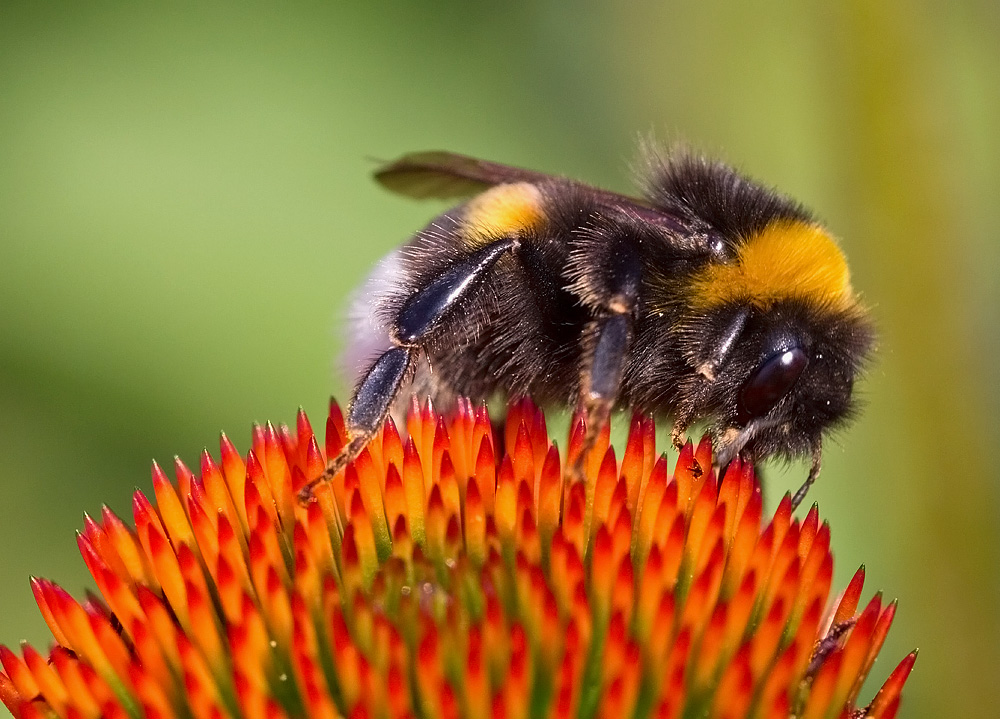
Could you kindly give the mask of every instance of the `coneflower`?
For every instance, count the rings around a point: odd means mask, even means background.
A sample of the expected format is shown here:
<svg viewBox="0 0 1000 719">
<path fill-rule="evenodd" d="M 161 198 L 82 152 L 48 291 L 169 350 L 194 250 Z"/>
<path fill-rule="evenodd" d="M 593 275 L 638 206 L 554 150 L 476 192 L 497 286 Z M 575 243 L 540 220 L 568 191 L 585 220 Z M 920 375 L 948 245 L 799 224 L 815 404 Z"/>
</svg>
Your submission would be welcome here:
<svg viewBox="0 0 1000 719">
<path fill-rule="evenodd" d="M 297 490 L 320 473 L 346 440 L 340 409 L 332 402 L 322 447 L 303 412 L 294 428 L 255 427 L 245 459 L 224 434 L 218 460 L 204 452 L 198 473 L 176 460 L 174 482 L 153 463 L 153 502 L 138 490 L 133 499 L 133 528 L 105 508 L 99 518 L 87 518 L 77 543 L 101 593 L 80 603 L 51 581 L 32 579 L 32 589 L 56 643 L 46 656 L 26 644 L 20 654 L 0 646 L 0 698 L 17 719 L 53 716 L 72 718 L 350 717 L 354 719 L 532 717 L 894 717 L 916 653 L 906 656 L 871 700 L 861 701 L 859 694 L 892 622 L 896 607 L 877 594 L 862 606 L 863 567 L 834 599 L 830 595 L 833 571 L 829 528 L 814 506 L 801 521 L 792 516 L 788 495 L 766 519 L 753 467 L 735 462 L 718 478 L 709 441 L 684 446 L 672 468 L 655 450 L 653 421 L 635 415 L 620 462 L 605 432 L 584 462 L 585 481 L 572 482 L 562 472 L 581 450 L 585 428 L 579 416 L 572 423 L 565 457 L 550 440 L 542 413 L 526 401 L 510 406 L 502 436 L 495 436 L 486 408 L 462 401 L 449 417 L 414 404 L 402 436 L 391 421 L 346 472 L 317 487 L 312 504 L 296 502 Z"/>
</svg>

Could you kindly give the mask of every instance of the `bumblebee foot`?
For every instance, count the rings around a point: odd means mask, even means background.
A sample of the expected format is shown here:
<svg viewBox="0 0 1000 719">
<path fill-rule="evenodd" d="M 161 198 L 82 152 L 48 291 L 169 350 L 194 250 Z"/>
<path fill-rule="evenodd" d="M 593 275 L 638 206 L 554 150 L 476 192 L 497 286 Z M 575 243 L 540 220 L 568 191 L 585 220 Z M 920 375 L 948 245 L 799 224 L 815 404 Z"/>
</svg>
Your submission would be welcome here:
<svg viewBox="0 0 1000 719">
<path fill-rule="evenodd" d="M 299 490 L 297 498 L 300 505 L 307 506 L 316 500 L 314 489 L 321 483 L 328 482 L 345 469 L 351 462 L 355 460 L 370 440 L 370 436 L 359 436 L 354 438 L 343 447 L 338 455 L 327 462 L 325 470 L 318 476 L 306 484 Z"/>
<path fill-rule="evenodd" d="M 791 501 L 791 508 L 793 512 L 802 502 L 805 498 L 810 488 L 816 480 L 819 475 L 821 466 L 821 441 L 818 439 L 814 442 L 812 454 L 812 464 L 808 475 L 805 481 L 799 489 L 794 494 Z"/>
<path fill-rule="evenodd" d="M 687 422 L 679 418 L 674 423 L 671 432 L 671 442 L 674 448 L 679 451 L 682 449 L 687 440 L 686 436 Z"/>
</svg>

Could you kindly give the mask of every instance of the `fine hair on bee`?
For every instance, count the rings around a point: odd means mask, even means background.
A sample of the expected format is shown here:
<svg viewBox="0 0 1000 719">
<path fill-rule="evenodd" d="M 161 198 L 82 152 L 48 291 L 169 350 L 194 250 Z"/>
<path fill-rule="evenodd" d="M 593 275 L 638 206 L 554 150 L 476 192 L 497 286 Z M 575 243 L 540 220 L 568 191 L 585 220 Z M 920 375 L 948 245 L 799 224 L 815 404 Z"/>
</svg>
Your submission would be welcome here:
<svg viewBox="0 0 1000 719">
<path fill-rule="evenodd" d="M 466 199 L 438 217 L 382 261 L 358 295 L 352 353 L 362 366 L 346 417 L 348 443 L 301 495 L 307 502 L 316 483 L 336 475 L 363 450 L 395 404 L 414 393 L 446 406 L 460 395 L 479 401 L 499 396 L 583 409 L 586 421 L 585 449 L 592 445 L 616 405 L 671 419 L 673 444 L 680 446 L 690 425 L 703 422 L 712 436 L 720 466 L 739 456 L 753 463 L 772 456 L 810 459 L 809 475 L 792 501 L 796 507 L 820 472 L 823 435 L 852 418 L 853 386 L 875 342 L 872 322 L 852 287 L 845 257 L 830 233 L 802 205 L 721 163 L 687 151 L 664 153 L 649 149 L 643 157 L 640 198 L 621 195 L 570 179 L 445 152 L 412 153 L 380 168 L 374 176 L 386 189 L 415 198 Z"/>
</svg>

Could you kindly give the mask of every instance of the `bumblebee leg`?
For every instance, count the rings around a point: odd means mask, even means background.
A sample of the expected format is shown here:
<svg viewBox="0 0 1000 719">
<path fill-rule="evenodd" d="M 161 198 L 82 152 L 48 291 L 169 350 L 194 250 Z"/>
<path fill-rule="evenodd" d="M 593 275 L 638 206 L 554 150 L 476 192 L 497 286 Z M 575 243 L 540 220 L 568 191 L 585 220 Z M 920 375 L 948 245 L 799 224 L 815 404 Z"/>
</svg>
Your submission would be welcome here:
<svg viewBox="0 0 1000 719">
<path fill-rule="evenodd" d="M 388 413 L 389 409 L 401 386 L 413 372 L 418 354 L 416 349 L 408 347 L 393 347 L 386 351 L 378 358 L 358 385 L 345 420 L 349 441 L 334 458 L 329 459 L 323 473 L 306 484 L 299 492 L 299 502 L 306 503 L 312 500 L 314 487 L 322 481 L 328 481 L 339 473 L 358 456 L 375 434 Z"/>
<path fill-rule="evenodd" d="M 586 427 L 583 445 L 572 466 L 573 477 L 577 480 L 582 479 L 584 463 L 605 426 L 618 395 L 626 357 L 630 346 L 632 330 L 632 319 L 630 314 L 618 313 L 594 321 L 589 331 L 592 350 L 585 354 L 585 363 L 581 378 L 582 398 Z"/>
<path fill-rule="evenodd" d="M 809 473 L 805 481 L 799 489 L 794 494 L 791 501 L 791 507 L 793 511 L 798 507 L 805 498 L 808 491 L 819 475 L 821 466 L 822 442 L 819 436 L 813 441 L 812 450 L 812 462 Z"/>
<path fill-rule="evenodd" d="M 351 401 L 346 419 L 346 428 L 349 440 L 336 457 L 328 458 L 326 468 L 322 474 L 304 486 L 299 495 L 300 502 L 311 502 L 313 489 L 318 483 L 332 479 L 357 457 L 379 429 L 404 383 L 412 377 L 421 350 L 440 333 L 442 324 L 468 296 L 480 286 L 487 273 L 504 254 L 517 249 L 518 241 L 513 238 L 504 238 L 493 242 L 456 261 L 403 302 L 390 329 L 391 338 L 395 346 L 386 351 L 378 358 L 358 385 Z"/>
</svg>

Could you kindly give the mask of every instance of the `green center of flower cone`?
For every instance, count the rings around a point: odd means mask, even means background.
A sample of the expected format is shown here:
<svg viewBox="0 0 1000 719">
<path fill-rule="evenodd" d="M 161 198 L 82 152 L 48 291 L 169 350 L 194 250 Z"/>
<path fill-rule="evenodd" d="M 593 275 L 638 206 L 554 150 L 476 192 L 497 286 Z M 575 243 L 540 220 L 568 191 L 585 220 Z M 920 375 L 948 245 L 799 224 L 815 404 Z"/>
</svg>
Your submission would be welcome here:
<svg viewBox="0 0 1000 719">
<path fill-rule="evenodd" d="M 620 463 L 605 431 L 583 462 L 584 481 L 563 476 L 583 447 L 583 421 L 573 421 L 565 459 L 550 441 L 542 413 L 527 401 L 510 406 L 503 437 L 495 436 L 486 410 L 462 401 L 448 417 L 413 405 L 403 438 L 391 422 L 345 472 L 317 488 L 314 502 L 301 506 L 295 495 L 346 442 L 341 410 L 332 403 L 323 452 L 304 413 L 294 428 L 256 427 L 245 461 L 223 435 L 219 462 L 205 452 L 197 476 L 178 460 L 175 483 L 153 464 L 154 504 L 136 491 L 133 530 L 106 508 L 99 520 L 88 518 L 77 543 L 102 595 L 81 605 L 54 583 L 36 578 L 31 586 L 57 645 L 46 658 L 27 645 L 20 655 L 0 646 L 0 698 L 15 717 L 414 717 L 893 717 L 916 653 L 906 656 L 869 704 L 857 709 L 858 694 L 887 634 L 896 609 L 876 595 L 858 612 L 864 570 L 831 602 L 830 530 L 813 507 L 802 521 L 793 517 L 787 495 L 769 521 L 762 518 L 761 488 L 751 466 L 736 461 L 718 479 L 709 441 L 683 447 L 670 475 L 666 458 L 656 454 L 653 421 L 635 415 Z"/>
</svg>

